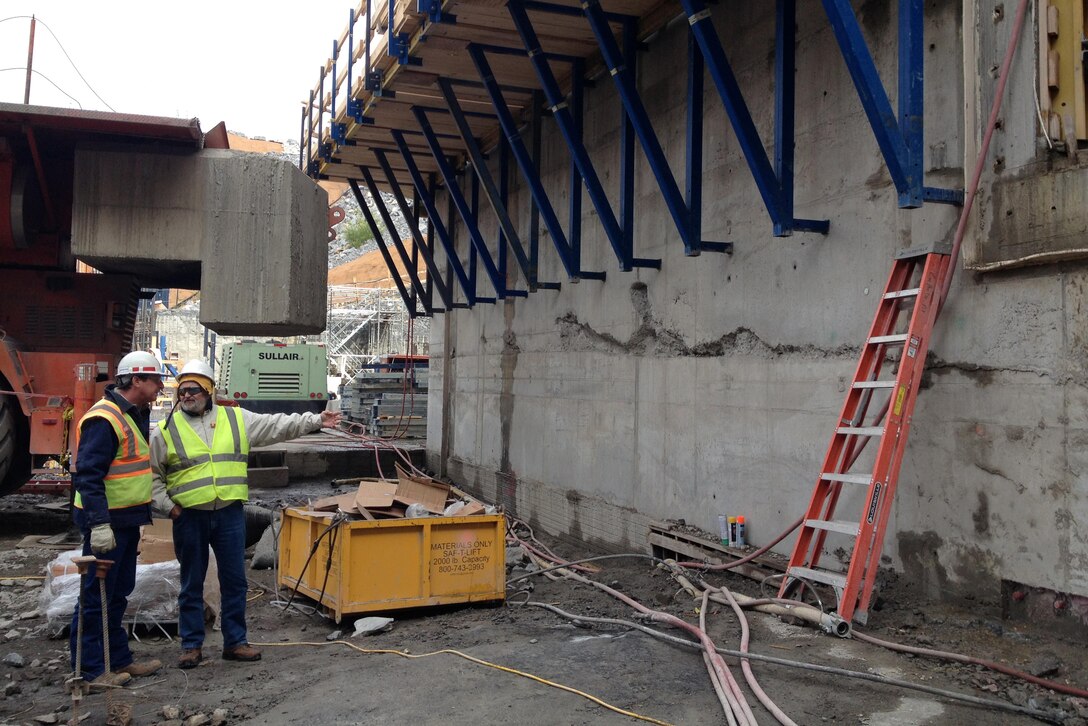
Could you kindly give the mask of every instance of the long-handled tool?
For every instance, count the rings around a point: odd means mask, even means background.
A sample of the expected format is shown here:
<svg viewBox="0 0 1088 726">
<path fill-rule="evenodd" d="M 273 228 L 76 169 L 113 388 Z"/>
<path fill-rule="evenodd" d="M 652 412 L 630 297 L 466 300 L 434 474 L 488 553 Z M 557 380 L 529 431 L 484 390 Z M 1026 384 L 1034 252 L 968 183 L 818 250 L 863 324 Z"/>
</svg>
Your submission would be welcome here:
<svg viewBox="0 0 1088 726">
<path fill-rule="evenodd" d="M 71 559 L 79 571 L 81 579 L 78 603 L 75 668 L 73 675 L 65 682 L 72 696 L 72 718 L 69 723 L 76 724 L 80 722 L 80 704 L 87 689 L 82 670 L 82 641 L 84 626 L 84 598 L 83 577 L 87 575 L 89 568 L 94 567 L 94 575 L 99 583 L 100 601 L 102 617 L 102 631 L 105 674 L 111 673 L 109 636 L 108 607 L 105 581 L 113 561 L 101 559 L 91 556 L 80 556 Z M 107 688 L 107 713 L 113 710 L 112 688 Z"/>
</svg>

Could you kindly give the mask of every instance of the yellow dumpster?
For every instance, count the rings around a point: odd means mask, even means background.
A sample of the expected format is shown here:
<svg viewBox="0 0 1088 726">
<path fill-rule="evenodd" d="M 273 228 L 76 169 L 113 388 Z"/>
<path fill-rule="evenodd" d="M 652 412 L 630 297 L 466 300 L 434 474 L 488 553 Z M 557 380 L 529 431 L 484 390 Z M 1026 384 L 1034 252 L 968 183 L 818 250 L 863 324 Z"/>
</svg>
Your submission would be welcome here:
<svg viewBox="0 0 1088 726">
<path fill-rule="evenodd" d="M 279 584 L 319 602 L 339 624 L 344 615 L 446 604 L 504 600 L 505 591 L 505 522 L 502 514 L 366 521 L 349 519 L 332 526 L 330 516 L 298 509 L 284 510 L 279 545 Z M 331 565 L 326 569 L 331 547 Z M 315 541 L 318 547 L 311 556 Z"/>
</svg>

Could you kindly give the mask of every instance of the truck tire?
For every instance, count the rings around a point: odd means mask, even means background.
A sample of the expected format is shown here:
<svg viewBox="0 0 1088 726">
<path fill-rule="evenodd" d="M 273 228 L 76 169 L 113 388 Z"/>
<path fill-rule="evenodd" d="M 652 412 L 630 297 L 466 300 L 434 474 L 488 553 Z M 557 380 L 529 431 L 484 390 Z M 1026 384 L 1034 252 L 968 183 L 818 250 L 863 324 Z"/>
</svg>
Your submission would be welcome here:
<svg viewBox="0 0 1088 726">
<path fill-rule="evenodd" d="M 22 486 L 30 477 L 29 433 L 26 418 L 14 397 L 0 394 L 0 496 L 8 494 Z M 5 379 L 0 375 L 0 390 L 10 390 Z"/>
</svg>

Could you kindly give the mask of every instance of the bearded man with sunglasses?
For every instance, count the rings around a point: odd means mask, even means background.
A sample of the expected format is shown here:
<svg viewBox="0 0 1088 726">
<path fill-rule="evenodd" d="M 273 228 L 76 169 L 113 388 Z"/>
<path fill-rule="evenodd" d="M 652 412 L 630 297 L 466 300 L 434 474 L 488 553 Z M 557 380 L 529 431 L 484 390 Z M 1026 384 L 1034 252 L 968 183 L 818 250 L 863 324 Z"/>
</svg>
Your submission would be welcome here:
<svg viewBox="0 0 1088 726">
<path fill-rule="evenodd" d="M 338 425 L 341 415 L 337 412 L 293 414 L 259 414 L 233 406 L 219 406 L 214 399 L 214 373 L 207 363 L 197 360 L 187 363 L 178 376 L 177 401 L 169 416 L 151 432 L 150 453 L 155 506 L 173 520 L 174 548 L 181 567 L 181 589 L 179 595 L 179 633 L 183 650 L 177 665 L 184 670 L 198 666 L 203 659 L 202 648 L 205 634 L 203 588 L 209 560 L 209 549 L 215 553 L 221 590 L 222 658 L 227 661 L 258 661 L 261 652 L 248 644 L 245 615 L 247 584 L 244 562 L 245 536 L 244 502 L 248 499 L 247 464 L 250 446 L 265 446 Z"/>
</svg>

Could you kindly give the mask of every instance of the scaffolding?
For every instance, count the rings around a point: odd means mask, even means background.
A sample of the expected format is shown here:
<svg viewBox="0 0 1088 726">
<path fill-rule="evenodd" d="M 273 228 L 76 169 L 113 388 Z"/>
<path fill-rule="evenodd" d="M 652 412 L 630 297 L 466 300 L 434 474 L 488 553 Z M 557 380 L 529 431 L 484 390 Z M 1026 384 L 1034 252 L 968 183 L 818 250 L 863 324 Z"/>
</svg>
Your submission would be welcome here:
<svg viewBox="0 0 1088 726">
<path fill-rule="evenodd" d="M 429 320 L 425 318 L 411 321 L 396 289 L 340 285 L 328 287 L 328 323 L 324 335 L 330 366 L 330 374 L 351 378 L 365 366 L 379 362 L 382 356 L 395 353 L 426 354 L 428 349 Z"/>
</svg>

